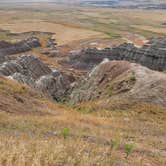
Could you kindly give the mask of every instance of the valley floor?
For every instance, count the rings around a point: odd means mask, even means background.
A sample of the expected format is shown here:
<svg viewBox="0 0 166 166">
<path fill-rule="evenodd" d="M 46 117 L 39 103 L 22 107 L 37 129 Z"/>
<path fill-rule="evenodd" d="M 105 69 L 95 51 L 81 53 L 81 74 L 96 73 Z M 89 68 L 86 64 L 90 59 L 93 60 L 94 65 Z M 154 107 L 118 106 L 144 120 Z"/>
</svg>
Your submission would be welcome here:
<svg viewBox="0 0 166 166">
<path fill-rule="evenodd" d="M 118 44 L 126 41 L 128 42 L 132 42 L 139 46 L 143 44 L 146 40 L 146 38 L 159 36 L 166 35 L 165 26 L 165 10 L 161 10 L 125 9 L 96 8 L 90 7 L 69 6 L 53 4 L 40 4 L 40 9 L 38 4 L 30 4 L 24 6 L 20 5 L 4 7 L 4 6 L 0 8 L 0 29 L 7 30 L 18 33 L 24 32 L 35 31 L 45 31 L 55 33 L 53 36 L 57 41 L 59 46 L 63 47 L 65 49 L 69 47 L 76 48 L 91 46 L 104 47 L 109 46 L 113 44 Z M 1 34 L 0 36 L 4 38 Z"/>
</svg>

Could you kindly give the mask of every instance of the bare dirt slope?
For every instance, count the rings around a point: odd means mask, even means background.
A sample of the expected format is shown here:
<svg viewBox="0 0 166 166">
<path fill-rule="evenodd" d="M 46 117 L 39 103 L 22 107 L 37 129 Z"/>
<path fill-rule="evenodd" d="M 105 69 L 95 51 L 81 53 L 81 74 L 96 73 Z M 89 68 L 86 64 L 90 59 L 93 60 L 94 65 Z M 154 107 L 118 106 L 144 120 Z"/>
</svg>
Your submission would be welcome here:
<svg viewBox="0 0 166 166">
<path fill-rule="evenodd" d="M 93 100 L 99 98 L 105 97 L 118 98 L 119 100 L 127 98 L 129 101 L 134 99 L 137 101 L 147 102 L 165 105 L 166 101 L 166 74 L 161 72 L 153 71 L 147 68 L 137 64 L 126 62 L 128 61 L 113 61 L 105 60 L 93 69 L 87 76 L 83 78 L 76 84 L 74 89 L 71 95 L 71 99 L 72 99 L 74 103 L 85 101 Z"/>
<path fill-rule="evenodd" d="M 132 67 L 135 74 L 136 83 L 135 84 L 133 88 L 130 92 L 133 95 L 137 98 L 142 100 L 147 99 L 149 100 L 149 102 L 161 103 L 165 104 L 166 102 L 166 86 L 165 88 L 166 82 L 166 73 L 158 72 L 149 70 L 148 68 L 137 65 L 133 65 L 133 67 Z"/>
</svg>

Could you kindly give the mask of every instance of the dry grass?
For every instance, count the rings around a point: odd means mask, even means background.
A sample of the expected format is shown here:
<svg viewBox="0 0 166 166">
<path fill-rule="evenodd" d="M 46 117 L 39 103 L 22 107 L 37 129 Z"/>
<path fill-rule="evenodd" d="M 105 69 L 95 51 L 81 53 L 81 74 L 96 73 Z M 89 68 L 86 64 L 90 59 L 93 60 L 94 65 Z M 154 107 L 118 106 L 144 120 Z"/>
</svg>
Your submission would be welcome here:
<svg viewBox="0 0 166 166">
<path fill-rule="evenodd" d="M 72 48 L 79 45 L 81 46 L 88 42 L 92 42 L 96 41 L 98 47 L 105 42 L 105 46 L 110 45 L 110 37 L 114 41 L 118 40 L 120 44 L 121 40 L 126 41 L 131 41 L 138 45 L 142 45 L 145 41 L 145 37 L 152 37 L 160 35 L 165 35 L 164 27 L 162 25 L 165 21 L 165 14 L 166 14 L 164 10 L 150 10 L 136 9 L 132 10 L 128 9 L 119 9 L 99 8 L 69 6 L 49 5 L 41 5 L 39 10 L 39 5 L 35 5 L 24 6 L 12 7 L 0 9 L 0 28 L 7 29 L 16 32 L 22 32 L 35 30 L 42 31 L 47 31 L 55 33 L 54 39 L 55 37 L 59 45 L 64 45 L 68 44 L 72 46 Z M 101 41 L 97 40 L 101 38 Z"/>
<path fill-rule="evenodd" d="M 50 32 L 56 34 L 52 37 L 55 39 L 56 39 L 59 45 L 63 45 L 68 43 L 71 42 L 78 41 L 84 39 L 95 38 L 99 37 L 99 38 L 103 37 L 103 38 L 107 36 L 101 33 L 85 29 L 76 28 L 65 25 L 59 24 L 54 23 L 44 22 L 41 20 L 22 20 L 20 21 L 15 21 L 14 23 L 10 24 L 1 24 L 0 27 L 2 29 L 9 30 L 14 33 L 20 33 L 32 31 Z"/>
<path fill-rule="evenodd" d="M 104 99 L 93 102 L 88 102 L 74 107 L 58 104 L 28 87 L 2 77 L 0 79 L 0 165 L 5 166 L 27 166 L 31 165 L 36 166 L 56 166 L 71 165 L 86 166 L 97 165 L 102 166 L 121 165 L 138 166 L 142 165 L 149 166 L 166 166 L 166 139 L 166 108 L 146 103 L 139 103 L 121 99 L 115 100 L 108 100 Z M 0 26 L 6 28 L 15 28 L 20 32 L 26 30 L 26 31 L 33 30 L 60 32 L 55 37 L 60 43 L 65 44 L 72 40 L 72 48 L 75 48 L 77 44 L 77 39 L 84 43 L 93 38 L 95 42 L 95 37 L 100 38 L 100 34 L 114 30 L 119 33 L 124 34 L 125 40 L 139 41 L 140 44 L 142 39 L 140 35 L 145 31 L 138 32 L 133 29 L 128 33 L 130 26 L 140 24 L 153 26 L 155 24 L 160 25 L 165 19 L 165 11 L 151 11 L 133 10 L 119 10 L 84 8 L 71 9 L 67 8 L 60 8 L 56 13 L 53 5 L 50 11 L 43 12 L 16 10 L 0 12 Z M 52 59 L 39 54 L 40 50 L 36 49 L 32 51 L 45 62 L 54 67 L 58 64 Z M 131 143 L 135 145 L 134 151 L 128 159 L 125 158 L 125 151 L 124 147 L 126 143 Z M 111 153 L 111 139 L 118 141 L 121 144 Z M 65 140 L 62 133 L 64 128 L 69 128 L 70 132 Z M 31 19 L 22 26 L 21 21 L 32 17 L 33 13 L 33 19 Z M 14 25 L 6 24 L 13 22 L 18 23 L 16 28 Z M 45 38 L 40 35 L 43 46 Z M 45 21 L 56 20 L 56 22 L 47 22 Z M 39 22 L 42 18 L 45 22 Z M 83 18 L 80 25 L 79 21 Z M 108 19 L 108 26 L 106 21 Z"/>
<path fill-rule="evenodd" d="M 11 113 L 26 114 L 26 113 L 41 114 L 48 114 L 53 113 L 52 110 L 56 110 L 57 108 L 63 112 L 63 111 L 65 107 L 61 106 L 60 107 L 57 103 L 56 105 L 51 101 L 50 101 L 40 93 L 37 92 L 33 90 L 29 87 L 10 80 L 1 76 L 0 77 L 0 100 L 1 98 L 0 105 L 0 110 L 3 111 Z"/>
<path fill-rule="evenodd" d="M 154 106 L 139 104 L 133 106 L 122 103 L 114 102 L 114 104 L 106 108 L 104 105 L 97 103 L 95 107 L 93 103 L 88 104 L 93 110 L 92 115 L 79 113 L 68 110 L 62 112 L 58 109 L 55 115 L 35 115 L 31 114 L 27 115 L 10 114 L 6 113 L 0 113 L 0 146 L 1 152 L 0 159 L 1 165 L 37 165 L 45 166 L 43 165 L 86 165 L 111 165 L 117 163 L 124 163 L 127 165 L 140 165 L 142 161 L 144 165 L 166 165 L 164 148 L 166 144 L 165 139 L 165 127 L 164 113 L 165 110 Z M 127 143 L 132 143 L 135 147 L 133 152 L 129 158 L 125 160 L 125 152 L 124 145 Z M 116 140 L 121 144 L 111 153 L 111 139 Z M 69 134 L 66 139 L 63 138 L 62 131 L 67 126 L 70 130 Z M 86 109 L 86 105 L 84 105 L 84 109 Z"/>
<path fill-rule="evenodd" d="M 93 102 L 84 103 L 80 106 L 76 106 L 74 109 L 69 106 L 61 105 L 43 97 L 39 97 L 37 93 L 33 91 L 28 87 L 23 87 L 24 91 L 19 89 L 23 86 L 18 83 L 1 78 L 0 97 L 1 97 L 0 106 L 0 149 L 1 153 L 0 158 L 0 165 L 4 166 L 7 165 L 17 166 L 32 165 L 40 166 L 51 165 L 99 165 L 108 166 L 119 163 L 122 166 L 124 162 L 127 165 L 140 165 L 140 164 L 156 166 L 166 164 L 165 157 L 165 147 L 166 143 L 164 139 L 166 135 L 165 131 L 165 119 L 166 115 L 165 108 L 144 103 L 132 103 L 128 101 L 116 100 L 117 101 L 101 100 Z M 134 144 L 134 150 L 127 160 L 125 157 L 125 151 L 124 147 L 126 143 L 130 143 Z M 121 144 L 111 153 L 111 139 L 116 140 Z M 19 101 L 15 101 L 14 97 L 16 94 L 23 98 L 27 104 L 24 103 L 19 106 Z M 70 129 L 66 139 L 64 139 L 62 131 L 65 127 Z M 4 93 L 8 89 L 8 94 Z"/>
<path fill-rule="evenodd" d="M 166 155 L 165 151 L 166 143 L 165 139 L 166 133 L 166 108 L 154 105 L 121 100 L 101 100 L 82 104 L 73 108 L 55 103 L 52 101 L 43 97 L 38 96 L 38 94 L 26 86 L 22 92 L 22 85 L 8 80 L 0 89 L 0 149 L 1 153 L 0 158 L 0 165 L 5 166 L 10 166 L 39 165 L 43 166 L 48 165 L 52 166 L 55 165 L 77 165 L 88 166 L 95 165 L 108 166 L 119 163 L 121 165 L 125 164 L 131 166 L 131 165 L 140 166 L 142 162 L 143 165 L 164 166 L 166 163 L 165 159 Z M 130 143 L 134 144 L 134 150 L 127 160 L 125 157 L 125 151 L 124 147 L 126 143 Z M 111 139 L 118 141 L 121 144 L 111 153 Z M 64 139 L 62 131 L 66 128 L 70 129 L 66 139 Z M 15 100 L 15 95 L 19 97 L 19 101 Z M 4 93 L 4 89 L 8 90 L 8 94 Z M 20 98 L 25 102 L 20 104 Z M 4 81 L 1 77 L 1 82 Z"/>
<path fill-rule="evenodd" d="M 102 148 L 96 145 L 85 144 L 85 143 L 79 140 L 70 140 L 66 141 L 61 139 L 47 140 L 37 140 L 39 141 L 23 139 L 18 141 L 18 140 L 11 138 L 8 140 L 1 140 L 0 143 L 1 152 L 0 161 L 0 165 L 15 166 L 28 166 L 32 165 L 37 166 L 46 166 L 60 165 L 58 166 L 67 165 L 65 166 L 74 165 L 84 166 L 99 165 L 109 165 L 110 162 L 111 164 L 110 158 L 107 153 L 106 148 L 102 147 Z"/>
<path fill-rule="evenodd" d="M 154 32 L 157 33 L 164 34 L 165 36 L 166 32 L 166 28 L 164 26 L 163 28 L 161 27 L 145 26 L 143 25 L 136 25 L 132 26 L 132 27 L 143 30 L 148 31 Z"/>
</svg>

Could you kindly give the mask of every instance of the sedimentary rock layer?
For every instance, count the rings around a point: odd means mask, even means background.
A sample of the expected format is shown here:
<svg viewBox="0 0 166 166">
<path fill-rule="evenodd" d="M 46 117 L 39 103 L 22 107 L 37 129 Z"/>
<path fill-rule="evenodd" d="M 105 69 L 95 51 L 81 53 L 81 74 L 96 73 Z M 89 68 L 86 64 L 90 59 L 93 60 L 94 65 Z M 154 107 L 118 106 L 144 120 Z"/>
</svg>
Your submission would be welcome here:
<svg viewBox="0 0 166 166">
<path fill-rule="evenodd" d="M 58 71 L 50 68 L 37 58 L 31 55 L 23 55 L 15 60 L 7 61 L 1 64 L 0 67 L 0 75 L 3 75 L 11 79 L 13 79 L 21 83 L 23 83 L 35 88 L 42 92 L 47 94 L 57 100 L 58 100 L 64 96 L 66 92 L 69 88 L 72 81 L 74 81 L 73 78 Z"/>
<path fill-rule="evenodd" d="M 166 103 L 166 74 L 161 72 L 151 70 L 138 64 L 132 63 L 125 61 L 113 61 L 105 60 L 97 66 L 90 72 L 84 77 L 79 80 L 75 85 L 72 90 L 70 97 L 71 101 L 75 104 L 81 102 L 83 102 L 100 98 L 106 98 L 104 99 L 113 98 L 118 98 L 118 100 L 126 99 L 140 101 L 144 102 L 148 102 L 165 105 Z"/>
<path fill-rule="evenodd" d="M 35 37 L 30 37 L 32 38 L 29 38 L 25 40 L 19 41 L 21 42 L 12 43 L 4 41 L 0 41 L 0 63 L 1 63 L 7 60 L 8 56 L 7 58 L 7 55 L 10 55 L 24 52 L 29 51 L 33 48 L 41 46 L 40 45 L 39 39 Z"/>
<path fill-rule="evenodd" d="M 135 47 L 134 44 L 129 43 L 125 43 L 118 46 L 102 49 L 104 50 L 99 50 L 95 48 L 91 48 L 80 50 L 80 51 L 70 55 L 68 58 L 60 62 L 61 63 L 67 63 L 71 65 L 73 67 L 77 69 L 85 69 L 85 70 L 93 68 L 96 65 L 101 62 L 104 58 L 108 58 L 110 60 L 126 60 L 132 62 L 138 63 L 151 69 L 161 71 L 165 71 L 166 69 L 166 38 L 164 37 L 159 37 L 161 38 L 156 38 L 152 39 L 142 47 L 140 48 Z"/>
</svg>

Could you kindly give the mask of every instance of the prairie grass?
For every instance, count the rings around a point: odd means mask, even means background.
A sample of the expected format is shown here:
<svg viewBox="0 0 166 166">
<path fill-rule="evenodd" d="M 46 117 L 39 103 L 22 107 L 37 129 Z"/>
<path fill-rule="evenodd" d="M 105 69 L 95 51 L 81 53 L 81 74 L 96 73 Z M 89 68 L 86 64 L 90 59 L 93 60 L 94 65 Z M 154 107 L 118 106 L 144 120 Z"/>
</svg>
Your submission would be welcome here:
<svg viewBox="0 0 166 166">
<path fill-rule="evenodd" d="M 136 105 L 133 107 L 128 106 L 128 110 L 122 111 L 123 105 L 121 107 L 107 106 L 107 113 L 103 115 L 97 113 L 102 107 L 96 107 L 93 105 L 93 112 L 85 114 L 72 110 L 71 108 L 67 110 L 64 106 L 59 106 L 55 104 L 56 106 L 49 105 L 50 109 L 53 109 L 50 115 L 20 114 L 12 114 L 4 112 L 0 112 L 0 149 L 1 153 L 0 158 L 0 165 L 15 166 L 34 165 L 38 166 L 53 165 L 77 165 L 86 166 L 96 165 L 107 166 L 123 163 L 127 165 L 140 165 L 140 163 L 148 164 L 157 166 L 158 164 L 163 165 L 166 163 L 163 149 L 166 143 L 164 139 L 165 137 L 165 123 L 163 119 L 159 118 L 165 115 L 164 110 L 158 108 L 154 106 L 144 105 Z M 134 149 L 126 159 L 126 152 L 125 145 L 131 142 L 135 143 Z M 154 114 L 153 112 L 157 110 L 161 112 Z M 114 111 L 110 110 L 114 107 Z"/>
<path fill-rule="evenodd" d="M 59 104 L 45 97 L 28 87 L 2 77 L 0 77 L 0 162 L 0 166 L 47 166 L 71 166 L 87 166 L 96 165 L 103 166 L 118 165 L 139 166 L 140 164 L 157 166 L 160 165 L 166 165 L 165 154 L 165 148 L 166 142 L 165 138 L 166 134 L 166 109 L 163 107 L 147 103 L 132 102 L 127 100 L 118 99 L 114 100 L 106 99 L 102 99 L 91 102 L 83 103 L 78 106 L 72 107 Z M 131 144 L 131 141 L 135 146 L 131 154 L 126 159 L 125 144 Z M 118 140 L 118 146 L 114 147 L 117 143 Z M 115 139 L 115 143 L 111 141 Z"/>
<path fill-rule="evenodd" d="M 15 166 L 28 166 L 32 165 L 37 166 L 41 166 L 66 165 L 78 165 L 82 166 L 101 165 L 107 165 L 111 162 L 107 152 L 107 148 L 98 146 L 83 142 L 80 140 L 74 140 L 70 139 L 65 141 L 66 140 L 60 139 L 51 139 L 47 140 L 47 139 L 43 140 L 27 139 L 26 138 L 20 139 L 12 138 L 12 137 L 8 139 L 0 139 L 0 147 L 1 151 L 0 160 L 0 165 Z"/>
</svg>

